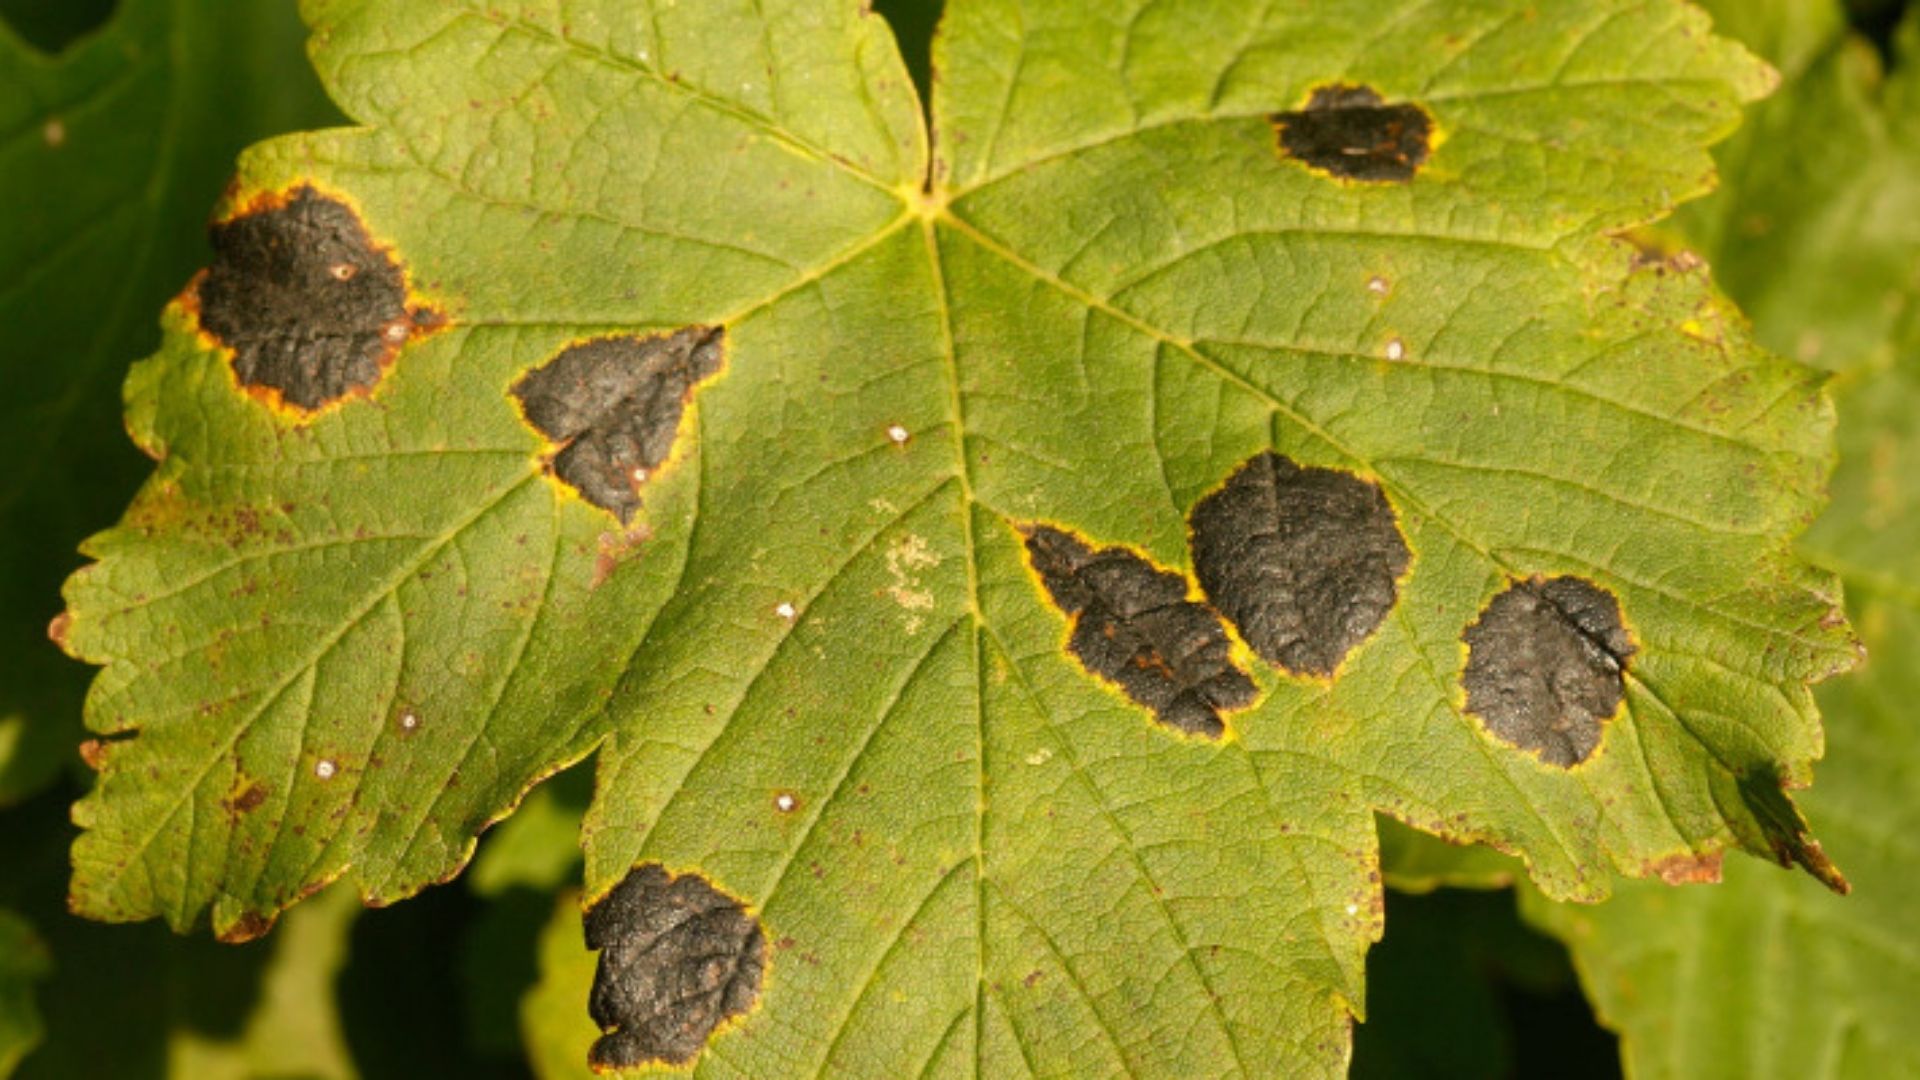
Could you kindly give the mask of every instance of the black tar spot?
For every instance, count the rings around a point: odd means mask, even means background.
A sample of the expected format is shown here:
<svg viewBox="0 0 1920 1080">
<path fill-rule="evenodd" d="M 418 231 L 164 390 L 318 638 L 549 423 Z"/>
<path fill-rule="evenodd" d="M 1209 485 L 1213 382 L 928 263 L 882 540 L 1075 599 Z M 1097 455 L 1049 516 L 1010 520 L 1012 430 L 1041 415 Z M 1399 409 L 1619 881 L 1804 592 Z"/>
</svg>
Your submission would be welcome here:
<svg viewBox="0 0 1920 1080">
<path fill-rule="evenodd" d="M 1407 181 L 1429 157 L 1432 120 L 1421 107 L 1411 104 L 1386 105 L 1376 91 L 1369 87 L 1337 84 L 1316 89 L 1304 110 L 1277 113 L 1272 116 L 1283 152 L 1313 167 L 1339 177 L 1370 181 Z"/>
<path fill-rule="evenodd" d="M 603 338 L 568 347 L 545 365 L 525 375 L 513 388 L 529 420 L 547 437 L 566 444 L 553 461 L 553 472 L 591 503 L 612 512 L 625 524 L 641 504 L 638 489 L 669 455 L 685 408 L 696 386 L 721 368 L 725 331 L 712 327 L 689 327 L 664 336 Z"/>
<path fill-rule="evenodd" d="M 1742 799 L 1757 821 L 1777 862 L 1784 867 L 1797 864 L 1837 894 L 1846 895 L 1852 890 L 1850 884 L 1819 843 L 1811 838 L 1807 821 L 1787 794 L 1788 780 L 1777 766 L 1769 765 L 1740 776 L 1738 787 Z"/>
<path fill-rule="evenodd" d="M 1225 731 L 1219 713 L 1251 703 L 1257 688 L 1230 658 L 1230 643 L 1216 613 L 1186 599 L 1186 581 L 1122 548 L 1094 549 L 1068 533 L 1044 525 L 1026 529 L 1026 545 L 1032 564 L 1056 603 L 1074 620 L 1068 648 L 1088 670 L 1117 684 L 1131 699 L 1151 710 L 1160 723 L 1190 734 L 1218 737 Z"/>
<path fill-rule="evenodd" d="M 234 353 L 232 362 L 241 385 L 274 389 L 286 403 L 311 411 L 379 381 L 383 365 L 414 331 L 401 271 L 384 251 L 375 248 L 355 213 L 344 204 L 302 186 L 283 205 L 244 214 L 211 227 L 210 238 L 216 257 L 197 286 L 200 326 Z"/>
<path fill-rule="evenodd" d="M 600 953 L 589 1001 L 589 1014 L 604 1033 L 592 1047 L 588 1058 L 595 1071 L 632 1068 L 650 1062 L 685 1065 L 701 1052 L 716 1027 L 728 1018 L 746 1013 L 756 1001 L 766 961 L 766 944 L 760 924 L 735 901 L 697 874 L 673 876 L 656 863 L 636 867 L 617 887 L 584 915 L 586 946 Z"/>
<path fill-rule="evenodd" d="M 1561 577 L 1515 582 L 1494 598 L 1462 636 L 1470 652 L 1463 676 L 1468 710 L 1481 718 L 1497 739 L 1536 754 L 1547 763 L 1568 768 L 1590 757 L 1600 742 L 1603 725 L 1617 710 L 1623 694 L 1623 671 L 1635 648 L 1623 625 L 1619 603 L 1611 593 L 1581 578 Z"/>
<path fill-rule="evenodd" d="M 1269 450 L 1242 464 L 1218 490 L 1197 503 L 1189 518 L 1195 574 L 1212 604 L 1225 615 L 1259 656 L 1289 673 L 1331 676 L 1345 656 L 1378 628 L 1397 600 L 1396 581 L 1408 566 L 1410 554 L 1396 524 L 1394 512 L 1379 488 L 1347 472 L 1301 465 Z"/>
</svg>

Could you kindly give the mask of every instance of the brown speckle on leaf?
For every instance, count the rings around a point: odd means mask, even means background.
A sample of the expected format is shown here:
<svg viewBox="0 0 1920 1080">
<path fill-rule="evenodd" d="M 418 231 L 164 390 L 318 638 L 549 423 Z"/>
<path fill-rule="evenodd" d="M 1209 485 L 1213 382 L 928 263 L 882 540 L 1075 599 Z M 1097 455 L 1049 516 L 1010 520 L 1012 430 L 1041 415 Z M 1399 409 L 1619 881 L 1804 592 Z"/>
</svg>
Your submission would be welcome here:
<svg viewBox="0 0 1920 1080">
<path fill-rule="evenodd" d="M 47 627 L 47 638 L 64 652 L 69 650 L 67 638 L 71 623 L 71 612 L 63 610 L 52 618 Z"/>
<path fill-rule="evenodd" d="M 1659 877 L 1668 885 L 1703 884 L 1719 883 L 1722 878 L 1722 855 L 1717 852 L 1699 855 L 1684 852 L 1655 861 L 1647 867 L 1648 872 Z"/>
<path fill-rule="evenodd" d="M 219 941 L 230 944 L 239 944 L 255 940 L 265 935 L 272 929 L 275 920 L 272 916 L 253 911 L 247 911 L 242 913 L 234 923 L 216 934 Z"/>
<path fill-rule="evenodd" d="M 243 783 L 222 802 L 232 817 L 236 818 L 258 808 L 265 803 L 268 793 L 266 786 L 258 780 L 247 780 L 243 777 Z"/>
<path fill-rule="evenodd" d="M 99 739 L 88 739 L 81 742 L 78 747 L 78 753 L 84 764 L 94 772 L 99 772 L 105 764 L 106 752 L 106 743 Z"/>
</svg>

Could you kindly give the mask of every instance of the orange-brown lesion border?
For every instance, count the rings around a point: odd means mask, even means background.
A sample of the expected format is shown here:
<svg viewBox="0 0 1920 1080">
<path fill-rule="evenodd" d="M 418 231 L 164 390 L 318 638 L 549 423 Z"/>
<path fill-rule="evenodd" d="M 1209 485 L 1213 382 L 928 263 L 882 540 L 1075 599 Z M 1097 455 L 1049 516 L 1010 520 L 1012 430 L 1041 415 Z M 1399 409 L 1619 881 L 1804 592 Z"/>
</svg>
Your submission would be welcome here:
<svg viewBox="0 0 1920 1080">
<path fill-rule="evenodd" d="M 397 244 L 375 232 L 362 205 L 350 192 L 307 176 L 278 187 L 249 191 L 236 178 L 223 194 L 208 225 L 214 228 L 246 217 L 288 207 L 303 191 L 345 206 L 368 239 L 369 250 L 383 258 L 399 273 L 403 282 L 405 321 L 395 320 L 377 362 L 380 374 L 369 385 L 354 387 L 311 410 L 288 401 L 277 387 L 243 384 L 233 363 L 237 352 L 208 330 L 201 321 L 200 290 L 209 270 L 201 268 L 168 306 L 184 316 L 201 348 L 222 357 L 228 380 L 236 393 L 262 404 L 274 415 L 294 425 L 305 425 L 348 401 L 370 399 L 387 381 L 387 375 L 405 348 L 454 325 L 445 301 L 428 295 L 419 285 L 408 262 L 399 256 Z"/>
</svg>

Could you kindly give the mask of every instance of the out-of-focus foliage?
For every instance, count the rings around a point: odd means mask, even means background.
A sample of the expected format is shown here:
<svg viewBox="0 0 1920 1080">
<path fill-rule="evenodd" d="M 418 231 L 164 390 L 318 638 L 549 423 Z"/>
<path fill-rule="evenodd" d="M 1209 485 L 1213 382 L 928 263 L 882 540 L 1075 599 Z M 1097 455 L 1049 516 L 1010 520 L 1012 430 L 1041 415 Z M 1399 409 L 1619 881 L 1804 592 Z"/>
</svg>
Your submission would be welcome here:
<svg viewBox="0 0 1920 1080">
<path fill-rule="evenodd" d="M 24 919 L 8 910 L 0 909 L 0 1078 L 9 1075 L 22 1056 L 39 1043 L 43 1033 L 43 1023 L 33 997 L 35 985 L 49 973 L 50 963 L 44 946 Z"/>
<path fill-rule="evenodd" d="M 42 786 L 80 740 L 80 704 L 88 673 L 60 657 L 45 639 L 49 622 L 60 610 L 58 583 L 79 563 L 76 545 L 122 506 L 148 465 L 122 436 L 120 384 L 131 362 L 159 341 L 157 310 L 207 258 L 204 223 L 241 147 L 276 132 L 339 121 L 305 62 L 303 29 L 291 0 L 125 0 L 103 25 L 90 25 L 105 9 L 93 0 L 12 0 L 3 14 L 24 21 L 35 40 L 65 45 L 50 56 L 0 21 L 0 322 L 0 459 L 9 463 L 0 482 L 0 807 Z"/>
<path fill-rule="evenodd" d="M 1430 1077 L 1463 1080 L 1550 1076 L 1557 1080 L 1602 1080 L 1619 1075 L 1619 1060 L 1610 1035 L 1595 1025 L 1563 946 L 1520 923 L 1511 892 L 1451 889 L 1422 895 L 1390 892 L 1387 903 L 1387 934 L 1368 957 L 1368 1021 L 1356 1028 L 1352 1076 L 1358 1080 Z"/>
<path fill-rule="evenodd" d="M 347 938 L 359 906 L 337 891 L 316 898 L 269 940 L 239 949 L 175 935 L 159 927 L 103 927 L 65 914 L 61 887 L 70 837 L 59 792 L 50 792 L 9 811 L 0 839 L 0 907 L 31 918 L 41 947 L 18 953 L 0 946 L 0 1032 L 16 1031 L 21 1016 L 44 1016 L 46 1039 L 18 1065 L 20 1078 L 112 1077 L 116 1080 L 301 1076 L 327 1080 L 355 1075 L 334 1005 L 334 983 L 344 965 Z M 23 962 L 36 974 L 30 1006 L 18 978 Z M 7 919 L 0 926 L 10 933 L 20 920 Z"/>
</svg>

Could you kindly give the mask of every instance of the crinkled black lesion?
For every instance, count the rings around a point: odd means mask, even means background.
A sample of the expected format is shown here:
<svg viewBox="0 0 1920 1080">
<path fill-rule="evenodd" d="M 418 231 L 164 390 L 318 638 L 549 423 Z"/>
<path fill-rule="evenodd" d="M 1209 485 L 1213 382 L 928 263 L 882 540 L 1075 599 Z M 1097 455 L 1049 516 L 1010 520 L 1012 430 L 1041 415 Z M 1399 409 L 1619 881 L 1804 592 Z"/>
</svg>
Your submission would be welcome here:
<svg viewBox="0 0 1920 1080">
<path fill-rule="evenodd" d="M 596 1071 L 631 1068 L 653 1062 L 682 1066 L 698 1056 L 720 1023 L 748 1012 L 757 1000 L 766 963 L 766 942 L 760 923 L 738 902 L 697 874 L 672 875 L 657 863 L 636 866 L 621 883 L 587 912 L 584 921 L 587 947 L 600 953 L 589 1001 L 589 1015 L 604 1033 L 590 1049 L 589 1062 Z"/>
<path fill-rule="evenodd" d="M 544 365 L 523 376 L 512 389 L 529 421 L 546 437 L 563 445 L 552 461 L 552 472 L 594 505 L 614 513 L 625 524 L 641 506 L 640 489 L 669 456 L 686 407 L 696 387 L 722 368 L 725 331 L 717 327 L 694 326 L 663 335 L 605 337 L 569 346 Z"/>
<path fill-rule="evenodd" d="M 1851 885 L 1819 843 L 1812 838 L 1806 818 L 1786 793 L 1792 784 L 1778 764 L 1765 762 L 1742 774 L 1737 783 L 1742 801 L 1751 813 L 1776 861 L 1783 867 L 1797 864 L 1837 894 L 1848 895 Z"/>
<path fill-rule="evenodd" d="M 1410 554 L 1392 508 L 1379 486 L 1344 471 L 1302 465 L 1269 450 L 1239 465 L 1222 486 L 1201 500 L 1188 517 L 1195 573 L 1206 596 L 1264 661 L 1292 674 L 1326 677 L 1383 622 L 1397 600 L 1397 581 L 1409 566 Z"/>
<path fill-rule="evenodd" d="M 1494 598 L 1463 634 L 1469 656 L 1462 677 L 1468 712 L 1478 716 L 1495 737 L 1554 766 L 1569 767 L 1591 758 L 1622 699 L 1626 666 L 1637 649 L 1623 623 L 1619 601 L 1606 589 L 1575 576 L 1516 580 Z"/>
<path fill-rule="evenodd" d="M 401 269 L 385 251 L 374 245 L 354 210 L 303 185 L 282 203 L 217 222 L 209 231 L 215 258 L 196 286 L 200 327 L 233 352 L 233 368 L 242 386 L 272 389 L 285 403 L 310 411 L 372 386 L 380 379 L 384 363 L 415 329 Z"/>
<path fill-rule="evenodd" d="M 1232 661 L 1230 641 L 1217 613 L 1187 598 L 1187 583 L 1180 575 L 1160 569 L 1133 552 L 1116 546 L 1096 549 L 1071 534 L 1047 525 L 1024 528 L 1029 559 L 1055 603 L 1073 620 L 1068 648 L 1087 670 L 1118 685 L 1132 700 L 1151 710 L 1159 723 L 1186 733 L 1217 738 L 1225 732 L 1220 713 L 1251 704 L 1258 690 L 1249 676 Z"/>
<path fill-rule="evenodd" d="M 1389 104 L 1371 87 L 1335 83 L 1315 90 L 1304 109 L 1273 114 L 1270 118 L 1277 129 L 1280 148 L 1287 155 L 1334 176 L 1365 181 L 1403 182 L 1411 179 L 1430 156 L 1433 126 L 1431 116 L 1421 107 L 1412 103 Z"/>
</svg>

